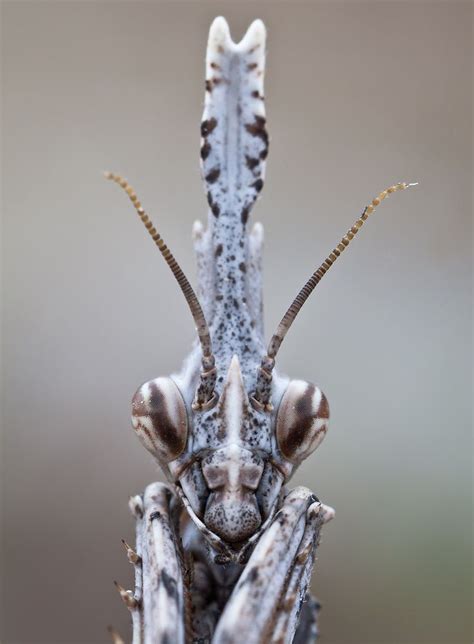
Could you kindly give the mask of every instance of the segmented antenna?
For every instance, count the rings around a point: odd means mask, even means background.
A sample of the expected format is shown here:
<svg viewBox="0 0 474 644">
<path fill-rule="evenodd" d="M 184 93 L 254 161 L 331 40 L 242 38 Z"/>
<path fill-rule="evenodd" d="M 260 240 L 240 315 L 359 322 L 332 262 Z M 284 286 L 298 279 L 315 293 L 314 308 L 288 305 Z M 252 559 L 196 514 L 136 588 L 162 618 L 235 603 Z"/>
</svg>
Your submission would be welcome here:
<svg viewBox="0 0 474 644">
<path fill-rule="evenodd" d="M 375 209 L 386 197 L 393 193 L 419 184 L 402 182 L 394 185 L 384 190 L 366 207 L 361 215 L 343 237 L 340 242 L 307 281 L 295 298 L 283 317 L 269 343 L 266 356 L 262 359 L 257 379 L 256 389 L 252 400 L 260 408 L 269 408 L 271 389 L 272 371 L 274 367 L 276 355 L 287 333 L 305 302 L 325 274 L 341 254 L 349 245 L 352 240 Z"/>
<path fill-rule="evenodd" d="M 187 302 L 195 323 L 203 354 L 202 363 L 201 381 L 198 387 L 193 407 L 200 409 L 214 401 L 214 389 L 216 378 L 215 358 L 213 354 L 210 333 L 202 308 L 196 295 L 186 276 L 143 208 L 134 190 L 126 180 L 119 175 L 107 171 L 104 176 L 124 189 L 148 232 L 155 243 L 172 272 Z"/>
</svg>

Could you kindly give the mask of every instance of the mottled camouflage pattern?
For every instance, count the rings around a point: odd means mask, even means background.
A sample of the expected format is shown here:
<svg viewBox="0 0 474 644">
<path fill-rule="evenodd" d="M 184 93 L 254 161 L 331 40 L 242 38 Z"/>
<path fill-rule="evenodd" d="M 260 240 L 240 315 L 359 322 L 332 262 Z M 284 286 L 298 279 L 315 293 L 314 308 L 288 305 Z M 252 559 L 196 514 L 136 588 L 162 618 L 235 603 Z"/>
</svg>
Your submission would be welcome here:
<svg viewBox="0 0 474 644">
<path fill-rule="evenodd" d="M 254 395 L 260 366 L 265 355 L 262 315 L 262 228 L 258 223 L 249 231 L 250 211 L 262 189 L 268 148 L 264 103 L 265 28 L 261 21 L 254 21 L 239 45 L 232 42 L 226 21 L 218 17 L 211 26 L 206 63 L 205 107 L 201 129 L 201 163 L 209 210 L 207 228 L 198 222 L 193 229 L 198 263 L 198 293 L 209 326 L 216 372 L 212 401 L 198 409 L 194 403 L 201 376 L 202 354 L 198 343 L 180 373 L 169 378 L 158 378 L 140 387 L 133 400 L 133 426 L 147 449 L 155 456 L 169 480 L 170 488 L 156 483 L 148 488 L 137 515 L 137 549 L 140 557 L 138 627 L 134 628 L 134 642 L 160 642 L 310 642 L 315 640 L 317 603 L 305 600 L 321 524 L 334 516 L 306 487 L 288 492 L 285 486 L 297 466 L 318 446 L 327 431 L 329 410 L 325 397 L 316 386 L 300 381 L 291 381 L 274 371 L 268 382 L 269 404 L 260 405 Z"/>
</svg>

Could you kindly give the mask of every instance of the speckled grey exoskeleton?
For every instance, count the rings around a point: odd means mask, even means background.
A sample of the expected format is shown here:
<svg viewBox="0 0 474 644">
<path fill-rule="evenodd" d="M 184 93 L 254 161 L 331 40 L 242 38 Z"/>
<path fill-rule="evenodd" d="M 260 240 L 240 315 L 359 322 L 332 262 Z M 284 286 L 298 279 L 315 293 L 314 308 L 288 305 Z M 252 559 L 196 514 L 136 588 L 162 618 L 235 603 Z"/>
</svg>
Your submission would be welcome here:
<svg viewBox="0 0 474 644">
<path fill-rule="evenodd" d="M 201 162 L 209 209 L 207 228 L 197 221 L 194 227 L 199 289 L 197 295 L 146 214 L 131 186 L 117 174 L 106 175 L 126 190 L 139 215 L 174 274 L 189 305 L 197 330 L 197 344 L 178 375 L 157 378 L 142 385 L 133 398 L 133 427 L 145 447 L 155 457 L 170 483 L 154 483 L 130 502 L 138 523 L 136 551 L 126 544 L 130 560 L 135 565 L 136 585 L 134 592 L 117 587 L 132 613 L 134 644 L 178 644 L 184 642 L 247 643 L 316 641 L 318 604 L 307 592 L 321 526 L 335 515 L 333 509 L 322 504 L 310 490 L 301 486 L 290 491 L 286 486 L 297 466 L 317 448 L 328 431 L 329 404 L 318 386 L 299 380 L 290 380 L 273 369 L 278 349 L 295 317 L 320 279 L 351 241 L 372 211 L 386 196 L 411 184 L 397 183 L 375 198 L 297 295 L 266 348 L 262 320 L 262 226 L 257 223 L 248 231 L 250 212 L 263 187 L 268 146 L 264 102 L 265 27 L 260 20 L 253 22 L 239 44 L 233 43 L 225 19 L 217 18 L 211 26 L 207 51 L 204 113 L 201 125 Z"/>
</svg>

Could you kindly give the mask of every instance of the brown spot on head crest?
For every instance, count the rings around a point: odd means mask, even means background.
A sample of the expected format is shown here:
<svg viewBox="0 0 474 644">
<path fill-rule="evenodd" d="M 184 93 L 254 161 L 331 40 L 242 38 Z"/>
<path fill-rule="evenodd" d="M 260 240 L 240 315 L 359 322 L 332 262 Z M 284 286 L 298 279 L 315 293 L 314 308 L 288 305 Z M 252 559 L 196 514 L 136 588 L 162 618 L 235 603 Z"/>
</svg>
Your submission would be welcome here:
<svg viewBox="0 0 474 644">
<path fill-rule="evenodd" d="M 208 173 L 205 177 L 206 182 L 211 183 L 211 184 L 216 182 L 220 175 L 220 168 L 217 166 L 208 172 Z"/>
<path fill-rule="evenodd" d="M 212 118 L 205 120 L 201 123 L 201 134 L 204 139 L 207 136 L 214 130 L 217 125 L 217 121 L 213 116 Z"/>
<path fill-rule="evenodd" d="M 268 144 L 268 134 L 265 127 L 266 119 L 263 117 L 258 115 L 254 115 L 254 122 L 245 124 L 246 131 L 253 136 L 261 138 L 266 147 Z"/>
<path fill-rule="evenodd" d="M 216 218 L 218 217 L 220 213 L 220 209 L 219 205 L 215 202 L 214 201 L 210 190 L 207 193 L 207 200 L 213 214 Z"/>
<path fill-rule="evenodd" d="M 204 141 L 206 142 L 202 145 L 200 152 L 201 158 L 204 161 L 209 155 L 211 150 L 211 146 L 208 141 Z"/>
<path fill-rule="evenodd" d="M 246 164 L 249 169 L 252 170 L 259 165 L 259 159 L 257 158 L 251 157 L 247 155 L 246 154 L 245 160 L 246 158 Z"/>
</svg>

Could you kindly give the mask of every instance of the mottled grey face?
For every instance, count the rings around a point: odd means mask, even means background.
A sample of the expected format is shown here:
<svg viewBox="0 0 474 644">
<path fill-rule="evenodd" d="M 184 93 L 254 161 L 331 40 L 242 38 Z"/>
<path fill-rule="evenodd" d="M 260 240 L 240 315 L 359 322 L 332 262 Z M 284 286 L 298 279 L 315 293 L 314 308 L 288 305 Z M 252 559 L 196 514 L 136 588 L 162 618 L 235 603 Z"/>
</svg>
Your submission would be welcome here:
<svg viewBox="0 0 474 644">
<path fill-rule="evenodd" d="M 202 472 L 208 488 L 210 492 L 207 501 L 204 514 L 204 522 L 208 528 L 228 543 L 242 542 L 257 531 L 262 522 L 262 515 L 257 501 L 256 494 L 264 469 L 263 459 L 244 448 L 240 447 L 236 444 L 232 444 L 208 455 L 202 462 Z"/>
<path fill-rule="evenodd" d="M 192 420 L 192 443 L 189 447 L 188 458 L 192 453 L 192 460 L 179 471 L 179 483 L 192 509 L 207 529 L 229 544 L 240 544 L 257 532 L 272 511 L 284 477 L 271 463 L 274 442 L 272 418 L 263 412 L 254 409 L 251 405 L 238 358 L 234 356 L 230 362 L 226 375 L 218 390 L 218 402 L 211 410 L 195 413 Z"/>
<path fill-rule="evenodd" d="M 283 483 L 290 478 L 295 468 L 316 449 L 324 437 L 328 428 L 329 409 L 325 396 L 317 387 L 304 381 L 292 380 L 287 386 L 274 414 L 252 408 L 238 359 L 235 355 L 231 361 L 215 406 L 204 412 L 189 410 L 178 387 L 171 378 L 158 378 L 141 386 L 133 400 L 133 424 L 138 435 L 147 449 L 155 456 L 170 479 L 179 483 L 191 509 L 208 530 L 225 542 L 237 548 L 256 533 L 273 511 Z"/>
</svg>

